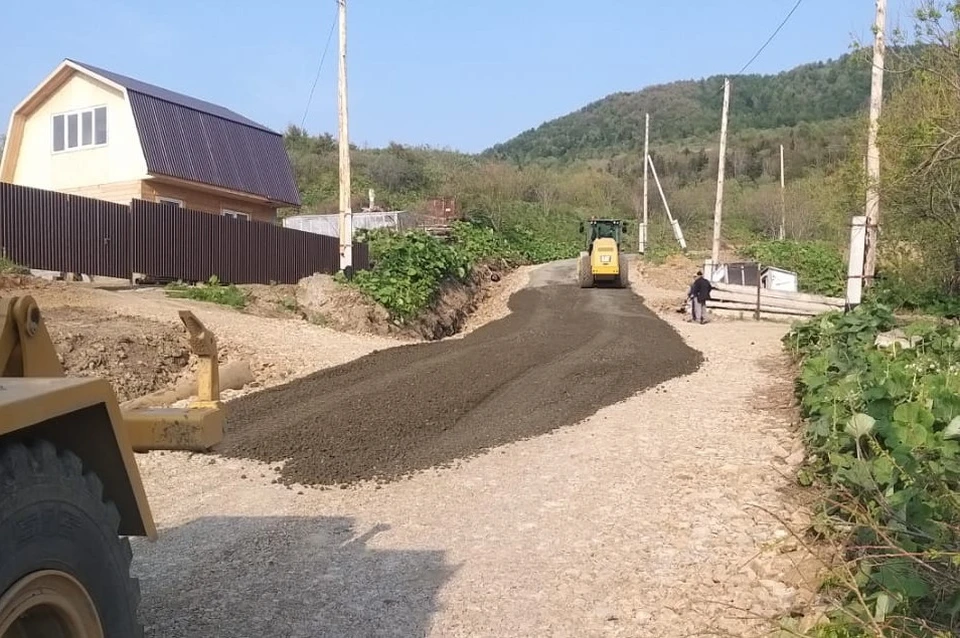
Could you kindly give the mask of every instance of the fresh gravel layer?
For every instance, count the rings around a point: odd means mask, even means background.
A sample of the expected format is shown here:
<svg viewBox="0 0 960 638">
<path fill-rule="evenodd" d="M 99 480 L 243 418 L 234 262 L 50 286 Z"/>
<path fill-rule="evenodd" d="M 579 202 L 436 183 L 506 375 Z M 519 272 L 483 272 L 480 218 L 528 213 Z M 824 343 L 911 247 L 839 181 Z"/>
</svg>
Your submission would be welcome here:
<svg viewBox="0 0 960 638">
<path fill-rule="evenodd" d="M 365 480 L 389 480 L 472 456 L 488 449 L 573 424 L 648 387 L 697 371 L 702 355 L 686 345 L 676 331 L 648 310 L 630 290 L 606 289 L 582 290 L 570 284 L 574 272 L 568 262 L 539 271 L 540 284 L 520 291 L 510 301 L 511 314 L 458 340 L 394 348 L 231 402 L 227 436 L 217 452 L 225 456 L 275 463 L 282 461 L 281 482 L 311 485 L 347 484 Z"/>
</svg>

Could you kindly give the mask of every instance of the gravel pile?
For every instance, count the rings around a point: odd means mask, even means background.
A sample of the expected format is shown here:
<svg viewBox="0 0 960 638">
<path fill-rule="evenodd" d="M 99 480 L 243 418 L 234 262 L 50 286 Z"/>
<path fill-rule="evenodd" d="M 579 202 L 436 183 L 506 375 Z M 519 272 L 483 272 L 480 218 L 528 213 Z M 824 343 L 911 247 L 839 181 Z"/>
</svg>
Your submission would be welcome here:
<svg viewBox="0 0 960 638">
<path fill-rule="evenodd" d="M 393 480 L 416 471 L 448 464 L 493 447 L 544 433 L 580 421 L 603 407 L 626 399 L 641 390 L 696 371 L 703 359 L 670 327 L 642 305 L 640 299 L 627 290 L 605 289 L 582 290 L 569 284 L 520 290 L 511 300 L 512 315 L 453 341 L 392 348 L 232 402 L 226 439 L 217 451 L 226 456 L 283 464 L 280 481 L 310 485 L 347 484 L 364 480 Z"/>
</svg>

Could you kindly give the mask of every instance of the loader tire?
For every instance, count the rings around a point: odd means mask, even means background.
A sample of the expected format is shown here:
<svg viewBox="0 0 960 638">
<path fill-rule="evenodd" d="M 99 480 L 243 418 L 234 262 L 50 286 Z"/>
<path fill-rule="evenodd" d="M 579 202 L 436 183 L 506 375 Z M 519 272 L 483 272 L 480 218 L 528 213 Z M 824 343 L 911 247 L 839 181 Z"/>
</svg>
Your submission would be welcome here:
<svg viewBox="0 0 960 638">
<path fill-rule="evenodd" d="M 622 253 L 619 257 L 619 265 L 618 286 L 621 288 L 630 288 L 629 267 L 629 262 L 627 256 Z"/>
<path fill-rule="evenodd" d="M 139 638 L 144 634 L 136 616 L 140 595 L 138 582 L 130 577 L 131 551 L 129 540 L 117 536 L 120 517 L 115 504 L 104 500 L 102 483 L 94 473 L 85 472 L 80 458 L 68 451 L 59 451 L 48 441 L 38 441 L 25 445 L 20 443 L 0 444 L 0 636 L 72 638 Z"/>
<path fill-rule="evenodd" d="M 593 277 L 590 262 L 589 254 L 582 254 L 579 259 L 578 276 L 578 283 L 580 288 L 591 288 L 593 285 Z"/>
</svg>

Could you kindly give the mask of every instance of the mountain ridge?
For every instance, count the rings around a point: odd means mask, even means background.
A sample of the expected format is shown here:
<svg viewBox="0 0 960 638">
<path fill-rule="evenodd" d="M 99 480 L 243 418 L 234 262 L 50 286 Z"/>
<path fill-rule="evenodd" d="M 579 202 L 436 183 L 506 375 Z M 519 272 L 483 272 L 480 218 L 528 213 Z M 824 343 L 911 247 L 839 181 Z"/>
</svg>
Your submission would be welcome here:
<svg viewBox="0 0 960 638">
<path fill-rule="evenodd" d="M 715 75 L 648 86 L 636 91 L 619 91 L 601 98 L 565 115 L 547 121 L 483 151 L 482 156 L 523 161 L 554 159 L 565 161 L 608 158 L 642 149 L 645 112 L 651 113 L 651 141 L 658 144 L 704 141 L 705 136 L 719 134 L 724 75 Z M 809 62 L 775 74 L 750 74 L 729 76 L 732 84 L 730 114 L 731 135 L 735 131 L 781 129 L 844 120 L 857 114 L 868 103 L 870 87 L 870 62 L 859 51 L 823 61 Z"/>
</svg>

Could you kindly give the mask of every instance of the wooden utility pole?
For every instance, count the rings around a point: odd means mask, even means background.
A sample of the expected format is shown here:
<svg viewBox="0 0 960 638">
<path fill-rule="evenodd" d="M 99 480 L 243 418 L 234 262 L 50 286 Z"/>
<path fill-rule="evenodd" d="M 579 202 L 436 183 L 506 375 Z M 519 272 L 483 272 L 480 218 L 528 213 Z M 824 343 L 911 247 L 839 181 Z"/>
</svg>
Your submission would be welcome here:
<svg viewBox="0 0 960 638">
<path fill-rule="evenodd" d="M 720 244 L 724 181 L 729 103 L 730 97 L 730 79 L 724 79 L 724 94 L 722 114 L 718 172 L 717 189 L 714 220 L 713 239 L 711 259 L 713 268 L 720 263 Z"/>
<path fill-rule="evenodd" d="M 785 187 L 784 164 L 784 148 L 782 144 L 780 146 L 780 182 L 781 188 L 780 192 L 781 218 L 779 229 L 779 240 L 785 240 L 785 220 L 786 216 L 785 199 Z"/>
<path fill-rule="evenodd" d="M 640 254 L 645 254 L 647 248 L 648 228 L 648 163 L 646 158 L 649 156 L 649 127 L 650 117 L 648 112 L 645 116 L 644 159 L 643 195 L 642 224 L 640 224 L 638 245 Z"/>
<path fill-rule="evenodd" d="M 352 219 L 351 196 L 350 154 L 348 117 L 346 62 L 346 0 L 338 0 L 339 6 L 339 62 L 338 85 L 339 161 L 339 226 L 340 248 L 340 267 L 343 271 L 352 266 Z"/>
<path fill-rule="evenodd" d="M 673 230 L 675 236 L 682 250 L 686 251 L 687 247 L 679 222 L 672 215 L 654 164 L 652 158 L 648 155 L 646 159 L 652 173 L 660 195 L 666 213 L 670 224 Z"/>
<path fill-rule="evenodd" d="M 874 41 L 867 154 L 866 159 L 867 187 L 865 213 L 866 221 L 866 246 L 863 277 L 865 286 L 869 286 L 874 278 L 876 267 L 880 212 L 880 155 L 877 141 L 882 102 L 885 46 L 884 39 L 886 16 L 886 0 L 876 0 L 876 14 L 874 28 L 875 37 Z"/>
</svg>

